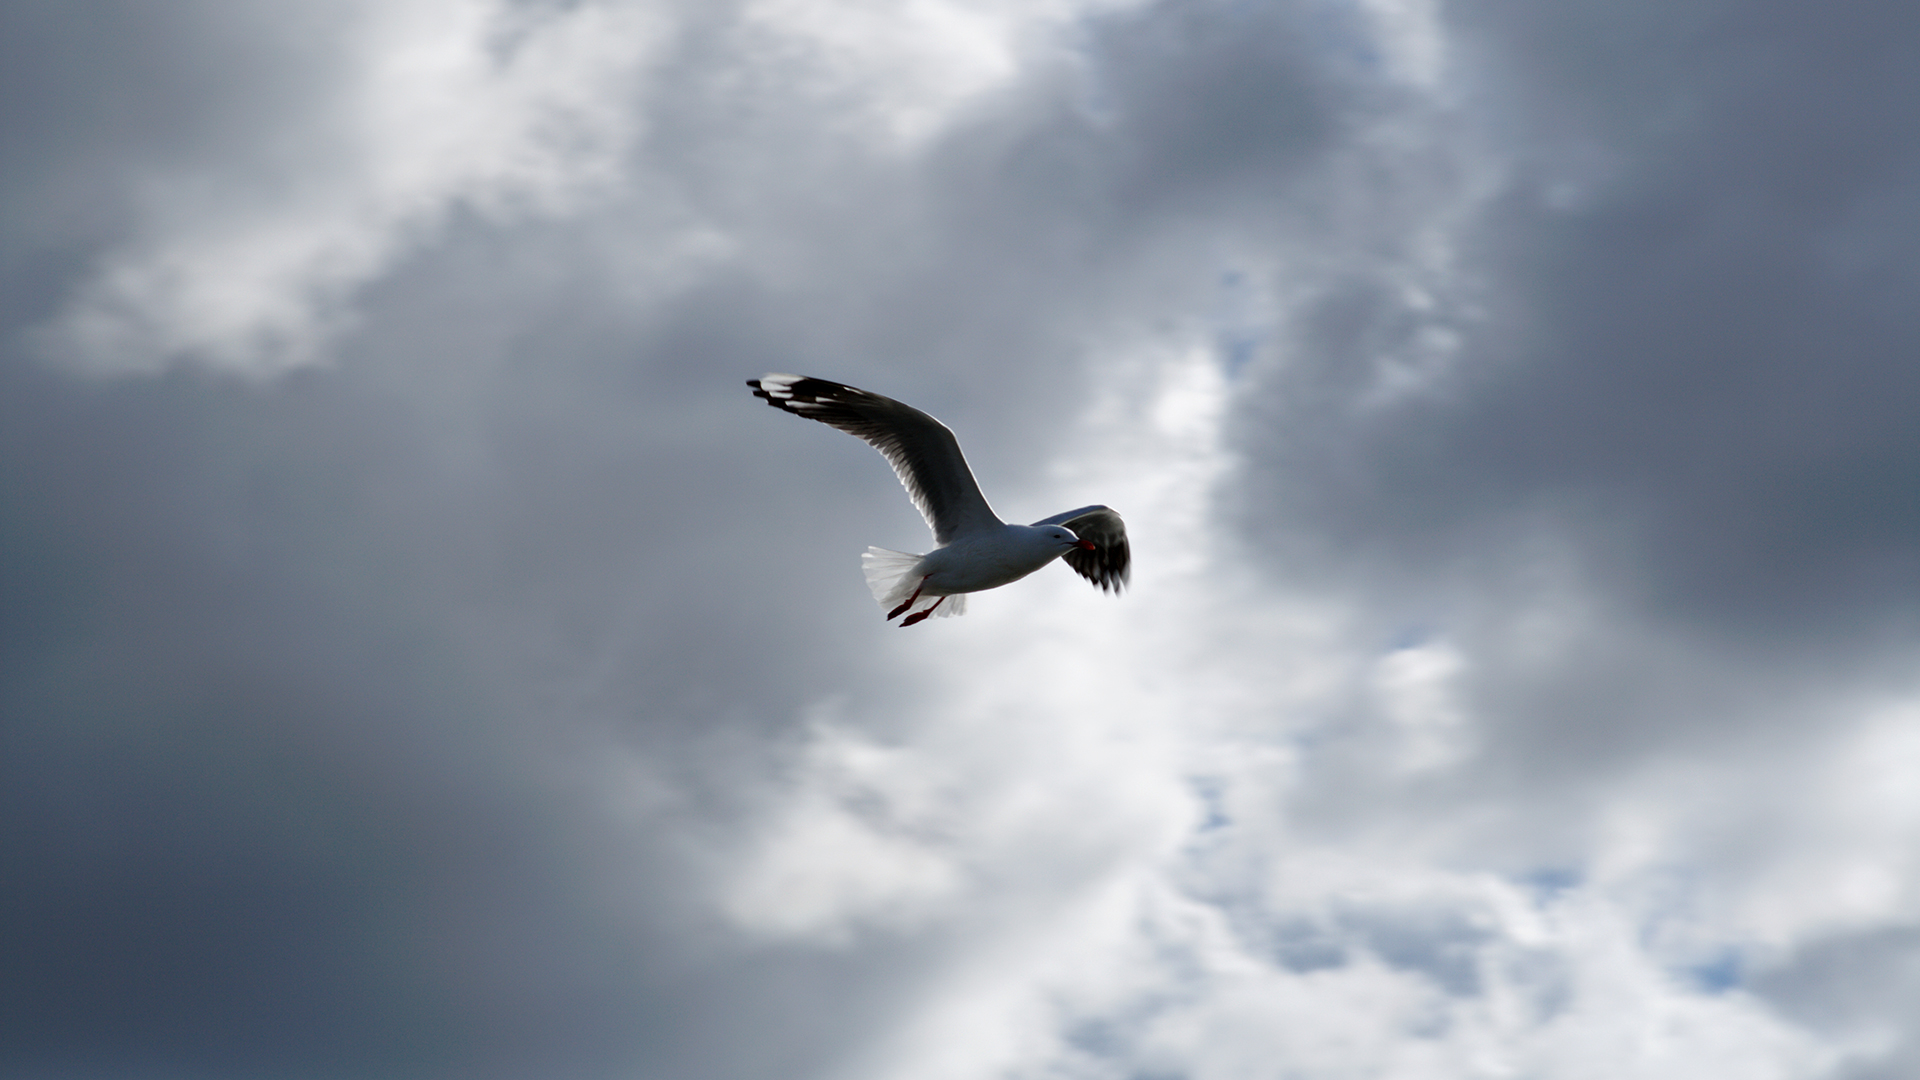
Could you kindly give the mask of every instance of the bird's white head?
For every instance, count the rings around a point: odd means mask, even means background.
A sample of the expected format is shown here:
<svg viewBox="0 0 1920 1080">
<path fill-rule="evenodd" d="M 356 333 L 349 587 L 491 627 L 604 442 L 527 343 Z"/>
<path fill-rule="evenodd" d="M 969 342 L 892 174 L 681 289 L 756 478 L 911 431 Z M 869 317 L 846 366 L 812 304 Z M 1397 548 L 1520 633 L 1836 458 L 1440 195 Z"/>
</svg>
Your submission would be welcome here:
<svg viewBox="0 0 1920 1080">
<path fill-rule="evenodd" d="M 1035 527 L 1035 531 L 1041 535 L 1049 543 L 1063 549 L 1078 548 L 1085 550 L 1094 550 L 1095 546 L 1092 542 L 1079 538 L 1070 530 L 1062 526 L 1050 525 Z"/>
</svg>

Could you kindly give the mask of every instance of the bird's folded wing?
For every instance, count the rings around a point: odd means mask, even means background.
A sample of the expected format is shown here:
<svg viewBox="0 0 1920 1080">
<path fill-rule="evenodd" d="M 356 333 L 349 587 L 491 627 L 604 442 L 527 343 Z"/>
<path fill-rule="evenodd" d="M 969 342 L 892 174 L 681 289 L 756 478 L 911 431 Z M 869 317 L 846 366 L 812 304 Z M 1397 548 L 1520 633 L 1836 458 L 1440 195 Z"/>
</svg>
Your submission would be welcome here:
<svg viewBox="0 0 1920 1080">
<path fill-rule="evenodd" d="M 1103 505 L 1093 505 L 1051 516 L 1033 525 L 1061 525 L 1073 531 L 1076 536 L 1095 545 L 1093 550 L 1072 549 L 1062 559 L 1084 578 L 1106 591 L 1119 592 L 1130 581 L 1130 549 L 1123 520 L 1118 513 Z"/>
<path fill-rule="evenodd" d="M 892 399 L 827 380 L 784 374 L 771 374 L 747 382 L 770 406 L 829 425 L 867 441 L 887 459 L 934 534 L 936 543 L 944 545 L 959 536 L 1003 525 L 984 498 L 952 432 L 932 416 Z"/>
</svg>

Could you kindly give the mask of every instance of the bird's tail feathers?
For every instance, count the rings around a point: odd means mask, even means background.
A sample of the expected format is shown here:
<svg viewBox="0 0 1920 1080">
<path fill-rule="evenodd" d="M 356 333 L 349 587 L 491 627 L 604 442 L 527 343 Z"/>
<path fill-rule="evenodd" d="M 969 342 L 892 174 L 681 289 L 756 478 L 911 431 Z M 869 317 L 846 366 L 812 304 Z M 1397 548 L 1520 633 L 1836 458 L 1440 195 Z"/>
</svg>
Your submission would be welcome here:
<svg viewBox="0 0 1920 1080">
<path fill-rule="evenodd" d="M 863 571 L 870 589 L 883 610 L 890 612 L 913 595 L 921 580 L 914 573 L 924 556 L 870 546 L 862 556 Z M 923 594 L 916 599 L 909 610 L 902 613 L 903 617 L 932 608 L 939 602 L 931 617 L 948 617 L 965 614 L 965 594 L 949 596 L 942 603 L 940 597 Z"/>
</svg>

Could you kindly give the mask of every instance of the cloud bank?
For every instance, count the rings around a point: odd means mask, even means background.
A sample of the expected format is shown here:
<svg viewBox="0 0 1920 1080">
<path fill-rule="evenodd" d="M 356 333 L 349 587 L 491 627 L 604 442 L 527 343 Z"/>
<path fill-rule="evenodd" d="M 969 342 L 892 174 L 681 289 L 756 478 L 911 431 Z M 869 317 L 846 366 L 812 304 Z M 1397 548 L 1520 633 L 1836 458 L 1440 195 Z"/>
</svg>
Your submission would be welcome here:
<svg viewBox="0 0 1920 1080">
<path fill-rule="evenodd" d="M 1911 14 L 1898 5 L 1213 2 L 981 4 L 338 2 L 282 9 L 232 0 L 167 7 L 17 5 L 3 17 L 8 142 L 0 370 L 2 954 L 6 1075 L 809 1077 L 1697 1077 L 1890 1080 L 1920 1067 L 1920 801 L 1908 780 L 1920 748 L 1920 532 L 1913 279 Z M 920 524 L 870 449 L 758 408 L 740 382 L 770 369 L 817 373 L 905 399 L 951 424 L 1001 513 L 1019 521 L 1099 499 L 1128 517 L 1136 588 L 1114 601 L 1062 571 L 979 597 L 965 618 L 893 633 L 859 583 L 862 547 L 924 548 Z"/>
</svg>

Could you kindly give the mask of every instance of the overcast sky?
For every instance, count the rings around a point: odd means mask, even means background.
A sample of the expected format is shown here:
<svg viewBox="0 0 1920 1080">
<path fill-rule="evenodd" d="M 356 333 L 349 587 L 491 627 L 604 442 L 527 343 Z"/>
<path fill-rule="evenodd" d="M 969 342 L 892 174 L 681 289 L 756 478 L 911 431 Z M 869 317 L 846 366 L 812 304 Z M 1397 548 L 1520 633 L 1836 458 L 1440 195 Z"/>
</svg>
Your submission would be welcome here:
<svg viewBox="0 0 1920 1080">
<path fill-rule="evenodd" d="M 1759 0 L 308 0 L 11 0 L 0 11 L 0 928 L 0 1075 L 41 1080 L 467 1080 L 1492 1080 L 1905 1080 L 1920 1065 L 1920 71 L 1920 8 Z M 1127 517 L 1135 587 L 1105 597 L 1060 566 L 972 600 L 966 617 L 895 630 L 863 587 L 858 553 L 930 543 L 883 460 L 853 439 L 766 409 L 742 383 L 771 370 L 822 375 L 906 400 L 954 427 L 996 509 L 1019 522 L 1102 501 Z"/>
</svg>

